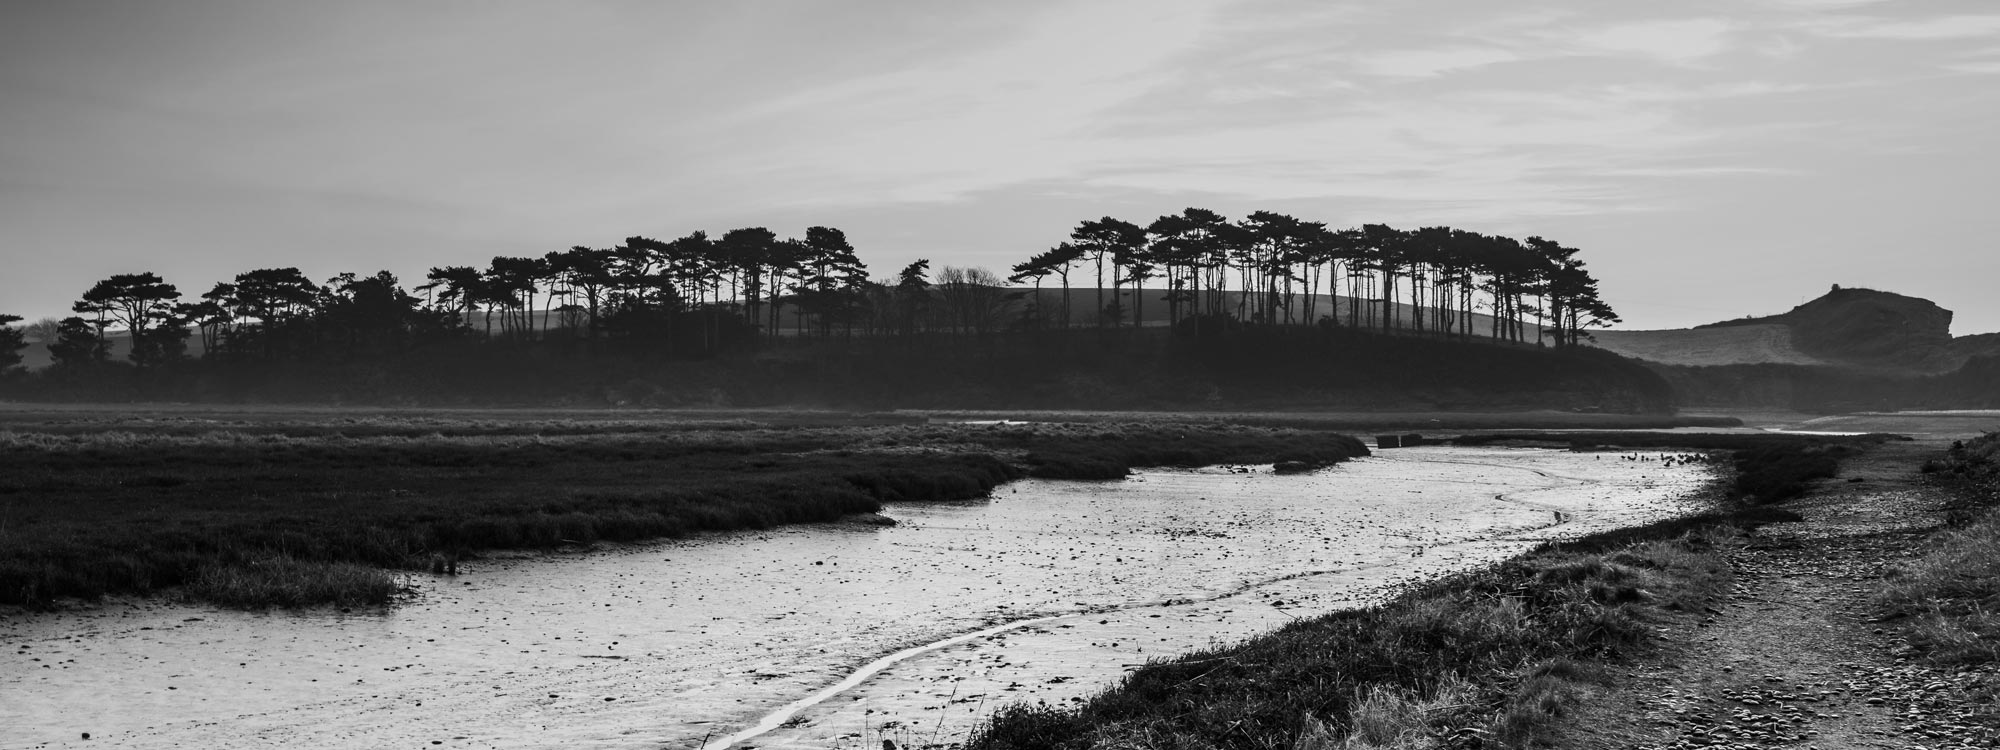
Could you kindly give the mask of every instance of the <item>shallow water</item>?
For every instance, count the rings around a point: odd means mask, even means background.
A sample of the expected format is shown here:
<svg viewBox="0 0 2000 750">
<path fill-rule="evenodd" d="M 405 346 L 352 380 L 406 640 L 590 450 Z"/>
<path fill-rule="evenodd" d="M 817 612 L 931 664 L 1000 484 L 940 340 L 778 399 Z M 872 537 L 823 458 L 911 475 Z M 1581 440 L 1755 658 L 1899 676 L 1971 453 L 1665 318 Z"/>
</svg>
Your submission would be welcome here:
<svg viewBox="0 0 2000 750">
<path fill-rule="evenodd" d="M 0 747 L 89 746 L 95 747 L 414 746 L 473 747 L 723 747 L 831 747 L 948 740 L 1002 702 L 1077 700 L 1147 660 L 1237 640 L 1300 617 L 1378 600 L 1400 581 L 1504 558 L 1551 534 L 1583 533 L 1672 515 L 1707 475 L 1703 468 L 1550 450 L 1427 447 L 1395 450 L 1303 476 L 1229 470 L 1147 471 L 1118 482 L 1019 481 L 981 502 L 894 505 L 898 527 L 807 526 L 562 555 L 482 561 L 456 578 L 417 577 L 420 599 L 390 612 L 249 614 L 142 602 L 0 621 Z M 783 726 L 749 738 L 758 724 Z"/>
</svg>

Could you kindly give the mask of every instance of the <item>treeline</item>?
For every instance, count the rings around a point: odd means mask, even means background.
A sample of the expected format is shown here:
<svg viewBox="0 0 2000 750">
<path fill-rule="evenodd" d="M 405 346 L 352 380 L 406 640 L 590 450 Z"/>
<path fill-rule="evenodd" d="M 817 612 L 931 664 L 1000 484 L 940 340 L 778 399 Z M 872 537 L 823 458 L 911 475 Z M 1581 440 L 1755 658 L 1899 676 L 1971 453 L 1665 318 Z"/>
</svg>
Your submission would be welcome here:
<svg viewBox="0 0 2000 750">
<path fill-rule="evenodd" d="M 1619 321 L 1574 249 L 1537 236 L 1519 240 L 1439 226 L 1406 231 L 1379 224 L 1333 231 L 1324 224 L 1261 210 L 1233 223 L 1213 211 L 1193 207 L 1142 226 L 1110 217 L 1080 223 L 1068 240 L 1013 267 L 1010 282 L 1032 282 L 1038 291 L 1052 277 L 1063 287 L 1062 304 L 1068 306 L 1072 272 L 1087 267 L 1098 293 L 1096 307 L 1100 324 L 1116 326 L 1142 319 L 1144 294 L 1135 294 L 1131 311 L 1120 302 L 1122 288 L 1146 289 L 1149 281 L 1164 285 L 1170 324 L 1205 317 L 1266 324 L 1326 324 L 1469 337 L 1477 335 L 1518 342 L 1551 334 L 1556 345 L 1575 345 L 1586 329 Z M 1486 332 L 1476 331 L 1475 309 L 1490 316 Z M 1066 307 L 1054 317 L 1066 323 L 1074 317 Z M 1407 320 L 1398 314 L 1399 304 L 1408 304 Z M 1111 300 L 1102 298 L 1108 282 Z M 1321 295 L 1332 303 L 1320 308 Z"/>
<path fill-rule="evenodd" d="M 1148 296 L 1166 308 L 1174 332 L 1203 338 L 1246 326 L 1335 328 L 1572 345 L 1586 328 L 1617 321 L 1574 249 L 1535 236 L 1522 241 L 1441 227 L 1404 231 L 1377 224 L 1342 230 L 1261 210 L 1235 223 L 1205 209 L 1191 208 L 1142 226 L 1110 217 L 1081 222 L 1066 241 L 1013 267 L 1006 280 L 984 269 L 944 267 L 933 278 L 929 260 L 912 262 L 892 277 L 874 280 L 841 230 L 815 225 L 799 238 L 781 238 L 762 226 L 731 230 L 714 239 L 702 231 L 666 241 L 636 235 L 611 248 L 577 246 L 536 257 L 494 257 L 486 267 L 436 266 L 412 289 L 388 272 L 313 281 L 296 268 L 250 269 L 192 299 L 155 273 L 118 274 L 93 284 L 73 305 L 74 316 L 29 326 L 53 361 L 41 380 L 87 384 L 121 368 L 150 372 L 189 359 L 190 341 L 198 337 L 200 358 L 219 367 L 385 361 L 479 350 L 531 350 L 544 341 L 565 341 L 567 354 L 635 360 L 688 359 L 760 348 L 777 339 L 905 339 L 914 342 L 1074 326 L 1072 281 L 1094 283 L 1094 311 L 1080 317 L 1106 329 L 1142 325 Z M 0 371 L 18 370 L 27 338 L 17 316 L 0 316 Z M 125 363 L 113 363 L 113 343 L 119 330 L 130 340 Z M 1485 311 L 1485 330 L 1476 330 L 1475 310 Z M 1062 294 L 1042 294 L 1054 282 Z"/>
</svg>

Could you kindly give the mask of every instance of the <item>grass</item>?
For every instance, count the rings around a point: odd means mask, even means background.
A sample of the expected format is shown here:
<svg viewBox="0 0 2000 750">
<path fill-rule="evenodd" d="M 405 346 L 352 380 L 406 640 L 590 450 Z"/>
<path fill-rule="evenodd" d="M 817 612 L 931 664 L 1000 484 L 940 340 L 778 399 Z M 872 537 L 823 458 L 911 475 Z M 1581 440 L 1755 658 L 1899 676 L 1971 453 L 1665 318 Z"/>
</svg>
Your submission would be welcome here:
<svg viewBox="0 0 2000 750">
<path fill-rule="evenodd" d="M 295 607 L 325 604 L 342 607 L 389 605 L 404 589 L 392 574 L 381 569 L 348 563 L 307 562 L 287 557 L 274 557 L 234 566 L 213 566 L 200 570 L 186 586 L 185 593 L 194 600 L 236 608 Z"/>
<path fill-rule="evenodd" d="M 1522 747 L 1547 742 L 1577 697 L 1604 683 L 1603 665 L 1644 652 L 1653 644 L 1657 626 L 1674 619 L 1698 616 L 1725 592 L 1730 576 L 1725 551 L 1742 541 L 1743 528 L 1798 516 L 1782 509 L 1753 503 L 1717 486 L 1719 511 L 1548 545 L 1499 565 L 1419 585 L 1380 607 L 1326 614 L 1232 646 L 1153 662 L 1129 674 L 1121 684 L 1071 709 L 1023 705 L 1001 708 L 968 745 L 975 749 L 1138 747 L 1161 748 L 1367 748 Z M 1841 455 L 1824 441 L 1762 436 L 1705 436 L 1661 433 L 1637 436 L 1631 447 L 1771 450 L 1766 458 L 1731 463 L 1740 472 L 1786 471 L 1809 455 Z"/>
<path fill-rule="evenodd" d="M 787 413 L 763 422 L 755 414 L 685 420 L 537 420 L 538 433 L 503 419 L 389 416 L 365 418 L 297 413 L 208 420 L 199 414 L 0 422 L 0 603 L 44 607 L 63 599 L 152 593 L 184 586 L 189 596 L 223 605 L 250 607 L 381 601 L 389 570 L 426 570 L 435 558 L 459 559 L 492 549 L 533 549 L 678 537 L 694 533 L 826 521 L 881 509 L 883 502 L 971 499 L 1022 476 L 1111 477 L 1138 466 L 1333 460 L 1366 453 L 1352 438 L 1324 432 L 1211 424 L 929 425 L 876 417 Z"/>
<path fill-rule="evenodd" d="M 1955 446 L 1945 460 L 1943 476 L 1950 477 L 1963 501 L 1952 515 L 1955 525 L 1933 536 L 1922 556 L 1893 568 L 1876 594 L 1876 606 L 1886 618 L 1900 619 L 1906 639 L 1935 665 L 1974 665 L 2000 662 L 2000 515 L 1991 510 L 2000 504 L 2000 433 L 1989 433 L 1980 438 Z"/>
</svg>

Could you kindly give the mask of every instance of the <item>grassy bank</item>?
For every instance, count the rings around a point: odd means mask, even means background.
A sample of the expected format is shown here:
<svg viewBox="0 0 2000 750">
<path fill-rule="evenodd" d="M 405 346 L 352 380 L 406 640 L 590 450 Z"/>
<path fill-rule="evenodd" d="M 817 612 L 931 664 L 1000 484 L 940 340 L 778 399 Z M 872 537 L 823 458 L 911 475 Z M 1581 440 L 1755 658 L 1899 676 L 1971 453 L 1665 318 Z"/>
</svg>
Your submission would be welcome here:
<svg viewBox="0 0 2000 750">
<path fill-rule="evenodd" d="M 1353 439 L 1326 432 L 1207 424 L 929 425 L 837 416 L 675 421 L 543 422 L 534 433 L 505 420 L 313 415 L 211 420 L 196 414 L 162 420 L 155 417 L 15 420 L 0 435 L 0 603 L 46 607 L 61 598 L 181 590 L 198 599 L 231 606 L 382 603 L 395 593 L 391 571 L 444 567 L 485 550 L 546 548 L 822 521 L 880 509 L 883 502 L 968 499 L 1021 476 L 1093 478 L 1122 476 L 1130 467 L 1292 461 L 1329 462 L 1366 453 Z"/>
<path fill-rule="evenodd" d="M 1955 446 L 1943 460 L 1925 465 L 1932 475 L 1955 490 L 1957 500 L 1949 527 L 1932 538 L 1924 555 L 1892 570 L 1875 598 L 1882 617 L 1897 622 L 1909 643 L 1930 661 L 1943 666 L 2000 663 L 2000 554 L 2000 511 L 2000 437 L 2000 433 L 1991 433 Z"/>
<path fill-rule="evenodd" d="M 1649 648 L 1658 625 L 1672 618 L 1698 617 L 1728 584 L 1725 548 L 1738 542 L 1743 529 L 1787 515 L 1781 509 L 1730 500 L 1729 486 L 1717 486 L 1714 513 L 1547 546 L 1503 564 L 1418 586 L 1382 607 L 1324 615 L 1236 645 L 1149 664 L 1129 674 L 1123 683 L 1072 709 L 1017 705 L 1000 710 L 970 744 L 976 748 L 1369 748 L 1508 747 L 1530 745 L 1552 729 L 1580 687 L 1598 679 L 1604 664 Z M 1829 441 L 1779 436 L 1727 436 L 1723 447 L 1770 451 L 1764 459 L 1735 464 L 1740 481 L 1747 474 L 1786 474 L 1789 466 L 1828 451 Z M 1697 436 L 1640 436 L 1632 447 L 1706 448 Z"/>
</svg>

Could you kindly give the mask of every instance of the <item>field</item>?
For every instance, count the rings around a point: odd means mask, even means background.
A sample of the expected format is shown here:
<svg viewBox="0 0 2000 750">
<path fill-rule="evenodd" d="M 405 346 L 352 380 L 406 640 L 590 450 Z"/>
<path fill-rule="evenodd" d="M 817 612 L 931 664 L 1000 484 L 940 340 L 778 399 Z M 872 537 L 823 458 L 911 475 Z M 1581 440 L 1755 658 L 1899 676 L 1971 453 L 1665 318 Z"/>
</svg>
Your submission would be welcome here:
<svg viewBox="0 0 2000 750">
<path fill-rule="evenodd" d="M 393 598 L 392 569 L 444 568 L 487 549 L 533 549 L 673 537 L 695 532 L 830 521 L 879 509 L 884 501 L 971 499 L 1019 476 L 1092 479 L 1121 477 L 1133 466 L 1298 462 L 1315 466 L 1366 453 L 1357 440 L 1325 431 L 1157 420 L 1083 424 L 931 425 L 907 416 L 797 412 L 641 414 L 606 412 L 353 412 L 281 409 L 199 410 L 173 407 L 134 413 L 103 409 L 10 410 L 0 414 L 0 603 L 48 607 L 62 598 L 175 591 L 224 605 L 381 604 Z"/>
</svg>

